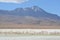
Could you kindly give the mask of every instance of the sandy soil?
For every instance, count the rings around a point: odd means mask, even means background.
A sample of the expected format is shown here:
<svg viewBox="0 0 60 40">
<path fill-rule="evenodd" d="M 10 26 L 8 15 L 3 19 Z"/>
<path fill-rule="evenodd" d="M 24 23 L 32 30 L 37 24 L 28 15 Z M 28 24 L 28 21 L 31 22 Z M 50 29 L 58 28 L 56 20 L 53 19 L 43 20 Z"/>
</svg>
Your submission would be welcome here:
<svg viewBox="0 0 60 40">
<path fill-rule="evenodd" d="M 30 24 L 32 25 L 26 24 L 0 24 L 0 29 L 60 29 L 60 26 L 44 26 L 38 25 L 34 25 Z"/>
</svg>

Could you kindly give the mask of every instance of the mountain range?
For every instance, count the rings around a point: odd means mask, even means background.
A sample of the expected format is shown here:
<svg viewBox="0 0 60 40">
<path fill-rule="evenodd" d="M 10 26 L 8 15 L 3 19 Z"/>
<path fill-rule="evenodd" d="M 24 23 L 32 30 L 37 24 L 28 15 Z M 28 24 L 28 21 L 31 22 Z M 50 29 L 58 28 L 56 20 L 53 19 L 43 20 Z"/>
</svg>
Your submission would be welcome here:
<svg viewBox="0 0 60 40">
<path fill-rule="evenodd" d="M 17 8 L 13 10 L 0 10 L 0 26 L 3 27 L 1 26 L 6 24 L 6 25 L 10 24 L 14 25 L 12 24 L 19 24 L 17 25 L 21 24 L 26 25 L 24 24 L 29 25 L 41 25 L 38 27 L 42 26 L 60 26 L 60 16 L 58 16 L 58 15 L 47 12 L 41 8 L 37 6 L 33 6 L 31 7 L 21 8 Z M 60 27 L 59 27 L 59 28 L 60 28 Z"/>
</svg>

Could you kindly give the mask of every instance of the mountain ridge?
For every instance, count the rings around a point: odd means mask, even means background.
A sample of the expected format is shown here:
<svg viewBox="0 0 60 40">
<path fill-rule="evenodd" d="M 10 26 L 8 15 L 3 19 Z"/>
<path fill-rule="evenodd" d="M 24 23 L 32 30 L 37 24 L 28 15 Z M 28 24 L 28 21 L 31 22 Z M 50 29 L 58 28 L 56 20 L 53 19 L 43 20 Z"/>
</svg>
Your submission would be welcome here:
<svg viewBox="0 0 60 40">
<path fill-rule="evenodd" d="M 34 7 L 21 8 L 17 8 L 14 10 L 8 11 L 10 10 L 0 10 L 0 24 L 3 23 L 10 23 L 8 22 L 19 24 L 35 24 L 36 26 L 36 24 L 44 26 L 48 25 L 46 26 L 59 25 L 60 25 L 60 16 L 56 15 L 57 14 L 52 14 L 45 11 L 39 7 L 37 6 L 32 6 Z"/>
</svg>

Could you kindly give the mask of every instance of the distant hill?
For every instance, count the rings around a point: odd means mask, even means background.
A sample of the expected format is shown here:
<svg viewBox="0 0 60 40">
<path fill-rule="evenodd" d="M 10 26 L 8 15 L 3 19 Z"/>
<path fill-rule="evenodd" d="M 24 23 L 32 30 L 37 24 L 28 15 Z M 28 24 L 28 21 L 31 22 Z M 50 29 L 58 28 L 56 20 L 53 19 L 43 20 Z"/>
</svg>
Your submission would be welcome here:
<svg viewBox="0 0 60 40">
<path fill-rule="evenodd" d="M 4 24 L 9 23 L 22 24 L 30 24 L 34 25 L 47 26 L 59 26 L 60 24 L 60 16 L 59 16 L 55 14 L 50 13 L 45 11 L 39 7 L 38 6 L 35 6 L 31 7 L 21 8 L 17 8 L 13 10 L 8 11 L 10 10 L 0 10 L 0 24 L 2 24 L 6 23 Z"/>
</svg>

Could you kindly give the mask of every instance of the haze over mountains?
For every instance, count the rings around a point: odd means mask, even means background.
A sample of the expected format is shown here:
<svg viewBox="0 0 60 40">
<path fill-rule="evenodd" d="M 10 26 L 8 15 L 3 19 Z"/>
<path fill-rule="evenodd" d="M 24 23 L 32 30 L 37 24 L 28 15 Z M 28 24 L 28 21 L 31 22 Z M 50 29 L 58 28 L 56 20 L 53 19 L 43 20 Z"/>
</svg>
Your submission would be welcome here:
<svg viewBox="0 0 60 40">
<path fill-rule="evenodd" d="M 10 10 L 0 10 L 0 24 L 7 24 L 5 23 L 9 24 L 7 23 L 20 24 L 30 24 L 34 25 L 47 26 L 59 26 L 60 24 L 60 16 L 56 15 L 57 14 L 52 14 L 45 11 L 39 7 L 38 6 L 35 6 L 31 7 L 21 8 L 17 8 L 13 10 L 8 11 Z"/>
</svg>

